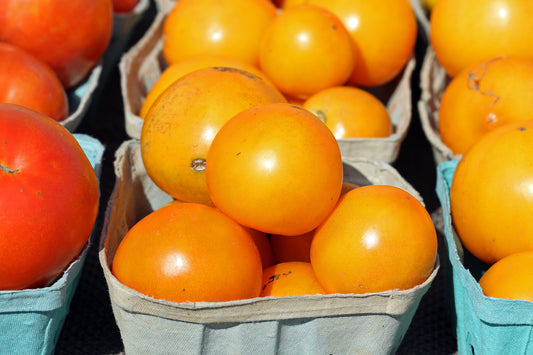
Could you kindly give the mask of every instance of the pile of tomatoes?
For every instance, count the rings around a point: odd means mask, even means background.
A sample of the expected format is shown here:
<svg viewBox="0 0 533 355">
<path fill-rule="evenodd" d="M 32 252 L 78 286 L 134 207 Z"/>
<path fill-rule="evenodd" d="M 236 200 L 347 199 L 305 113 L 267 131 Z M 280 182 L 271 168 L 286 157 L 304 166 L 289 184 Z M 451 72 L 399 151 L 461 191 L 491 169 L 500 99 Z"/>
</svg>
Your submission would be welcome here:
<svg viewBox="0 0 533 355">
<path fill-rule="evenodd" d="M 402 189 L 383 185 L 359 187 L 343 182 L 343 163 L 333 127 L 317 113 L 340 111 L 346 121 L 362 121 L 367 127 L 377 123 L 381 137 L 391 135 L 390 121 L 382 104 L 364 89 L 387 84 L 400 73 L 412 54 L 416 38 L 416 19 L 408 0 L 394 0 L 372 5 L 365 1 L 309 1 L 274 3 L 268 0 L 236 0 L 225 4 L 204 0 L 179 0 L 166 17 L 163 30 L 163 53 L 167 67 L 146 97 L 140 116 L 144 119 L 140 140 L 143 163 L 152 181 L 176 201 L 147 215 L 130 229 L 118 247 L 111 270 L 122 283 L 150 296 L 178 302 L 193 301 L 223 301 L 263 296 L 339 293 L 359 293 L 411 288 L 424 282 L 435 269 L 437 246 L 435 227 L 422 203 Z M 352 110 L 342 113 L 344 105 L 352 102 L 362 113 L 351 118 Z M 398 244 L 404 245 L 405 252 L 397 253 Z"/>
<path fill-rule="evenodd" d="M 462 155 L 457 167 L 450 190 L 451 213 L 454 226 L 463 245 L 489 268 L 479 282 L 486 295 L 504 298 L 533 300 L 533 293 L 530 286 L 533 266 L 533 229 L 526 211 L 531 209 L 532 191 L 531 186 L 533 149 L 531 133 L 533 112 L 531 105 L 533 98 L 533 49 L 529 39 L 533 31 L 533 3 L 526 0 L 480 1 L 438 0 L 432 9 L 430 20 L 430 43 L 438 61 L 449 77 L 449 84 L 445 87 L 438 111 L 438 128 L 441 139 L 455 154 Z"/>
</svg>

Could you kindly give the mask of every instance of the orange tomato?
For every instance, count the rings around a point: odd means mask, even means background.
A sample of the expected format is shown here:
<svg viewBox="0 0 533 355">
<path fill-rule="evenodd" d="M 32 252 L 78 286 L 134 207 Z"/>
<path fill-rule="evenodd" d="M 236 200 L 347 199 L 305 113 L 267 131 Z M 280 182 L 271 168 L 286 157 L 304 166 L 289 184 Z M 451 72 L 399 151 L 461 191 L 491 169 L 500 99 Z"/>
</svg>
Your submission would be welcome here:
<svg viewBox="0 0 533 355">
<path fill-rule="evenodd" d="M 305 98 L 325 88 L 344 84 L 348 80 L 356 62 L 356 56 L 353 42 L 348 32 L 341 21 L 332 13 L 320 7 L 308 5 L 302 5 L 289 8 L 279 13 L 276 18 L 266 30 L 262 39 L 260 50 L 260 67 L 271 79 L 274 83 L 285 95 L 298 98 Z"/>
<path fill-rule="evenodd" d="M 464 247 L 479 259 L 486 263 L 491 264 L 510 254 L 533 249 L 533 220 L 530 213 L 533 208 L 533 191 L 532 187 L 533 167 L 533 121 L 509 123 L 484 135 L 464 154 L 457 166 L 450 189 L 450 209 L 453 225 Z"/>
<path fill-rule="evenodd" d="M 244 71 L 233 68 L 214 67 L 196 70 L 182 77 L 165 90 L 153 104 L 144 122 L 140 137 L 142 159 L 148 174 L 161 189 L 178 200 L 212 204 L 207 189 L 205 177 L 205 161 L 210 144 L 220 128 L 234 115 L 245 109 L 272 102 L 286 102 L 284 97 L 277 89 L 260 78 Z"/>
<path fill-rule="evenodd" d="M 521 56 L 533 59 L 533 47 L 530 40 L 533 36 L 533 3 L 529 0 L 473 0 L 469 1 L 457 0 L 439 0 L 432 10 L 430 21 L 430 42 L 441 65 L 452 78 L 465 68 L 500 55 L 508 55 Z"/>
<path fill-rule="evenodd" d="M 399 74 L 411 57 L 416 43 L 417 33 L 417 21 L 409 0 L 383 0 L 379 1 L 357 0 L 308 0 L 308 3 L 324 7 L 335 14 L 340 18 L 351 35 L 356 45 L 357 63 L 349 81 L 353 85 L 370 87 L 383 85 L 389 82 Z"/>
<path fill-rule="evenodd" d="M 377 292 L 396 289 L 402 290 L 411 288 L 425 281 L 434 269 L 437 253 L 437 236 L 431 217 L 422 204 L 410 194 L 400 188 L 383 185 L 370 185 L 354 189 L 346 193 L 340 200 L 337 206 L 329 216 L 316 230 L 310 249 L 311 262 L 317 278 L 328 293 L 358 293 Z"/>
<path fill-rule="evenodd" d="M 235 222 L 213 207 L 192 203 L 178 203 L 163 207 L 149 214 L 134 225 L 127 233 L 118 246 L 112 265 L 112 273 L 123 284 L 150 297 L 176 302 L 196 302 L 203 301 L 212 302 L 225 301 L 257 297 L 261 291 L 262 271 L 260 255 L 254 242 L 249 233 Z"/>
<path fill-rule="evenodd" d="M 280 297 L 287 296 L 307 295 L 318 294 L 323 294 L 327 293 L 317 280 L 310 263 L 306 262 L 287 262 L 276 264 L 263 270 L 263 286 L 259 297 L 274 296 Z"/>
<path fill-rule="evenodd" d="M 179 0 L 166 18 L 163 27 L 163 54 L 167 63 L 171 64 L 183 59 L 200 54 L 208 54 L 237 59 L 258 66 L 258 58 L 260 40 L 266 28 L 276 16 L 276 8 L 270 0 L 239 0 L 223 1 L 201 0 Z"/>
<path fill-rule="evenodd" d="M 270 240 L 274 256 L 276 263 L 295 261 L 310 262 L 310 248 L 314 233 L 314 230 L 300 235 L 292 236 L 287 236 L 274 234 L 270 236 Z"/>
<path fill-rule="evenodd" d="M 178 79 L 187 74 L 199 69 L 210 67 L 228 67 L 235 68 L 246 71 L 261 78 L 265 81 L 271 83 L 267 76 L 254 66 L 248 63 L 240 61 L 235 59 L 231 59 L 212 55 L 202 54 L 200 55 L 185 59 L 168 66 L 150 89 L 143 103 L 139 113 L 140 117 L 144 119 L 153 103 L 162 92 Z"/>
<path fill-rule="evenodd" d="M 207 154 L 206 171 L 207 187 L 212 200 L 219 209 L 241 224 L 270 234 L 295 235 L 306 233 L 318 226 L 334 207 L 341 191 L 343 172 L 342 161 L 338 144 L 331 132 L 317 117 L 307 110 L 285 103 L 276 103 L 263 105 L 242 111 L 226 122 L 214 138 Z"/>
<path fill-rule="evenodd" d="M 250 235 L 253 239 L 259 252 L 261 257 L 262 267 L 265 268 L 274 264 L 275 262 L 273 251 L 270 241 L 269 235 L 263 232 L 258 231 L 254 229 L 243 226 L 243 227 Z M 166 205 L 176 204 L 180 203 L 184 203 L 183 201 L 173 200 Z"/>
<path fill-rule="evenodd" d="M 393 131 L 392 124 L 387 110 L 383 103 L 376 97 L 370 93 L 362 89 L 351 86 L 338 86 L 324 89 L 314 94 L 305 101 L 302 106 L 312 112 L 324 122 L 333 133 L 337 139 L 350 138 L 372 138 L 387 137 L 391 135 Z"/>
<path fill-rule="evenodd" d="M 501 259 L 492 265 L 482 276 L 479 281 L 481 287 L 483 292 L 486 296 L 507 299 L 533 301 L 533 250 L 509 255 Z"/>
<path fill-rule="evenodd" d="M 533 118 L 533 66 L 533 60 L 517 57 L 501 56 L 482 63 L 475 64 L 457 74 L 446 88 L 441 100 L 438 125 L 442 141 L 456 154 L 463 154 L 477 140 L 486 133 L 509 122 L 527 120 Z"/>
</svg>

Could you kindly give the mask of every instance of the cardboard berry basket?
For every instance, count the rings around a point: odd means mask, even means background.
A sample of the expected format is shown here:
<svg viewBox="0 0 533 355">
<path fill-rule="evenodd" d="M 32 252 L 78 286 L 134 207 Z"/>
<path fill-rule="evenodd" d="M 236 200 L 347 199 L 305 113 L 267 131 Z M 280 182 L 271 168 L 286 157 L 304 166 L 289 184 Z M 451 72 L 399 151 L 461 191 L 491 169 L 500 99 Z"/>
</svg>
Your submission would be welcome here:
<svg viewBox="0 0 533 355">
<path fill-rule="evenodd" d="M 443 142 L 438 131 L 438 113 L 442 96 L 451 79 L 448 76 L 444 69 L 439 63 L 432 47 L 428 45 L 422 64 L 420 75 L 420 81 L 421 95 L 418 104 L 419 115 L 424 133 L 430 144 L 436 164 L 446 161 L 459 158 L 459 156 L 454 154 Z"/>
<path fill-rule="evenodd" d="M 0 353 L 27 354 L 53 354 L 66 317 L 69 311 L 71 301 L 75 292 L 91 241 L 89 241 L 76 260 L 72 262 L 60 278 L 47 287 L 12 291 L 0 291 Z M 81 134 L 74 134 L 90 161 L 98 177 L 100 177 L 101 163 L 104 147 L 97 139 Z M 90 238 L 94 238 L 95 232 Z"/>
<path fill-rule="evenodd" d="M 138 115 L 147 94 L 166 67 L 162 52 L 162 45 L 161 34 L 165 18 L 172 7 L 167 2 L 167 6 L 161 6 L 152 24 L 142 38 L 123 55 L 119 64 L 121 87 L 125 117 L 125 128 L 128 136 L 139 139 L 141 134 L 143 119 Z M 371 93 L 378 97 L 386 106 L 393 125 L 393 135 L 383 138 L 351 138 L 338 140 L 342 155 L 346 158 L 357 157 L 365 157 L 390 163 L 396 160 L 402 143 L 405 139 L 412 116 L 411 93 L 411 77 L 416 64 L 414 54 L 406 65 L 404 69 L 392 82 L 381 87 L 369 89 Z"/>
<path fill-rule="evenodd" d="M 437 193 L 441 203 L 444 223 L 445 242 L 451 269 L 450 292 L 450 302 L 453 320 L 456 326 L 458 354 L 531 354 L 533 347 L 533 302 L 517 300 L 510 300 L 488 297 L 484 295 L 478 282 L 480 276 L 486 270 L 486 266 L 464 249 L 453 227 L 450 211 L 449 191 L 458 160 L 451 160 L 438 164 L 437 169 Z"/>
<path fill-rule="evenodd" d="M 361 294 L 340 294 L 257 298 L 224 302 L 189 302 L 177 303 L 146 296 L 120 283 L 112 274 L 110 268 L 118 245 L 129 229 L 138 221 L 152 211 L 171 201 L 171 197 L 159 189 L 147 175 L 142 162 L 139 139 L 131 139 L 123 143 L 115 153 L 115 166 L 116 182 L 107 207 L 99 248 L 99 258 L 108 288 L 114 316 L 120 331 L 126 354 L 162 354 L 171 349 L 173 353 L 285 354 L 340 354 L 355 353 L 382 354 L 394 353 L 398 348 L 409 326 L 421 299 L 429 288 L 439 269 L 438 261 L 431 276 L 423 283 L 409 290 Z M 421 201 L 420 195 L 388 164 L 362 158 L 346 161 L 344 166 L 345 180 L 360 185 L 375 183 L 395 185 L 404 189 Z"/>
</svg>

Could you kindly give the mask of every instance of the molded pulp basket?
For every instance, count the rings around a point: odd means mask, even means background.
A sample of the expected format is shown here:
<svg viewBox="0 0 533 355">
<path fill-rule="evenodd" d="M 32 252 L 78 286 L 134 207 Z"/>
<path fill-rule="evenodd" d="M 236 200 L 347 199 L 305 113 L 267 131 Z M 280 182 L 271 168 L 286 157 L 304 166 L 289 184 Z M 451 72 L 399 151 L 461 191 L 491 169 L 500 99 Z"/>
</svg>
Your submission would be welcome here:
<svg viewBox="0 0 533 355">
<path fill-rule="evenodd" d="M 477 281 L 486 267 L 463 248 L 452 224 L 450 209 L 449 192 L 458 160 L 451 160 L 438 164 L 437 169 L 437 193 L 442 206 L 444 225 L 445 239 L 452 270 L 451 291 L 451 302 L 456 329 L 459 354 L 533 354 L 533 302 L 517 300 L 510 300 L 488 297 L 484 295 Z"/>
<path fill-rule="evenodd" d="M 53 354 L 59 336 L 70 306 L 71 301 L 79 281 L 81 271 L 85 261 L 89 245 L 88 243 L 76 260 L 72 262 L 60 278 L 51 285 L 43 288 L 12 291 L 0 291 L 0 353 L 21 354 Z M 99 178 L 104 147 L 97 139 L 81 134 L 74 134 L 86 154 Z"/>
<path fill-rule="evenodd" d="M 190 302 L 176 303 L 148 297 L 120 283 L 111 273 L 110 266 L 119 243 L 131 227 L 144 216 L 172 200 L 170 196 L 161 191 L 148 176 L 142 162 L 139 140 L 133 139 L 123 143 L 115 155 L 116 184 L 108 204 L 100 244 L 99 258 L 109 290 L 112 308 L 127 354 L 163 354 L 169 352 L 194 354 L 345 354 L 349 353 L 392 354 L 396 352 L 409 326 L 421 299 L 430 286 L 439 268 L 438 262 L 432 274 L 424 283 L 408 290 L 361 294 L 339 294 L 281 297 L 264 297 L 226 302 Z M 420 195 L 388 164 L 362 158 L 344 161 L 345 180 L 359 185 L 378 184 L 393 185 L 404 189 L 421 201 Z"/>
</svg>

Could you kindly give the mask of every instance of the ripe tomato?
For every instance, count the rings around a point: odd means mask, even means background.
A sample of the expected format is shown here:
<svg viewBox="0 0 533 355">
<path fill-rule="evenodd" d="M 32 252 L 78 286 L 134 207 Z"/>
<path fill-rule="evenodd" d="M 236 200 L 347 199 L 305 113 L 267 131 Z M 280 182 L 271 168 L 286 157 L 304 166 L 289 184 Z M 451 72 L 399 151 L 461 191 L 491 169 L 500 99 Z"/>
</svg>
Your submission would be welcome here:
<svg viewBox="0 0 533 355">
<path fill-rule="evenodd" d="M 17 46 L 4 42 L 0 42 L 0 102 L 16 104 L 24 106 L 37 111 L 52 118 L 57 121 L 61 121 L 67 118 L 69 109 L 67 96 L 65 90 L 54 71 L 44 62 Z"/>
<path fill-rule="evenodd" d="M 73 136 L 60 124 L 46 116 L 19 105 L 0 103 L 0 271 L 0 290 L 10 290 L 41 287 L 56 279 L 78 255 L 89 239 L 97 216 L 99 197 L 98 183 L 94 170 L 82 149 Z"/>
<path fill-rule="evenodd" d="M 450 189 L 450 208 L 453 225 L 464 247 L 479 259 L 486 263 L 491 264 L 504 257 L 513 253 L 533 249 L 533 220 L 530 215 L 533 205 L 533 191 L 530 186 L 533 175 L 533 121 L 510 123 L 485 134 L 465 153 L 457 166 Z"/>
<path fill-rule="evenodd" d="M 259 43 L 265 29 L 275 17 L 276 8 L 270 0 L 239 0 L 223 1 L 201 0 L 179 0 L 165 19 L 163 30 L 163 53 L 167 63 L 171 64 L 192 56 L 200 54 L 208 54 L 237 59 L 258 66 L 259 50 Z"/>
<path fill-rule="evenodd" d="M 533 302 L 533 250 L 508 255 L 492 265 L 482 276 L 479 281 L 481 287 L 483 292 L 486 296 L 507 299 L 518 299 Z"/>
<path fill-rule="evenodd" d="M 320 7 L 308 5 L 302 5 L 289 8 L 279 13 L 276 18 L 266 30 L 262 39 L 260 50 L 260 67 L 286 96 L 301 98 L 305 98 L 325 88 L 344 84 L 348 80 L 356 62 L 356 56 L 353 42 L 348 32 L 341 21 L 332 13 Z"/>
<path fill-rule="evenodd" d="M 504 55 L 522 56 L 533 59 L 533 49 L 530 39 L 533 35 L 533 3 L 529 0 L 473 0 L 469 1 L 455 0 L 439 0 L 433 8 L 430 19 L 430 41 L 439 62 L 451 77 L 457 75 L 462 69 L 497 56 Z"/>
<path fill-rule="evenodd" d="M 331 11 L 340 18 L 351 35 L 356 45 L 357 59 L 356 67 L 351 76 L 350 83 L 359 86 L 379 86 L 389 82 L 399 74 L 409 60 L 416 44 L 417 32 L 417 24 L 415 15 L 409 0 L 383 0 L 379 1 L 357 0 L 307 0 L 309 4 L 315 4 Z"/>
<path fill-rule="evenodd" d="M 288 262 L 280 263 L 264 269 L 263 274 L 263 285 L 260 297 L 274 296 L 278 297 L 303 295 L 322 294 L 326 293 L 324 289 L 318 281 L 309 262 L 298 262 Z"/>
<path fill-rule="evenodd" d="M 271 235 L 270 238 L 271 244 L 276 262 L 278 263 L 294 261 L 310 262 L 310 247 L 314 234 L 314 230 L 300 235 L 291 236 L 287 236 L 275 234 Z"/>
<path fill-rule="evenodd" d="M 145 118 L 150 108 L 159 95 L 175 81 L 185 75 L 195 70 L 202 69 L 208 67 L 228 67 L 235 68 L 246 71 L 261 78 L 265 81 L 271 83 L 267 76 L 254 66 L 248 63 L 239 60 L 226 58 L 218 56 L 203 54 L 188 58 L 175 63 L 167 67 L 161 74 L 148 93 L 144 101 L 139 114 L 141 118 Z"/>
<path fill-rule="evenodd" d="M 370 93 L 362 89 L 351 86 L 336 86 L 321 90 L 310 97 L 301 106 L 312 112 L 324 122 L 333 133 L 337 139 L 350 138 L 372 138 L 389 137 L 393 131 L 391 120 L 385 105 L 376 97 Z"/>
<path fill-rule="evenodd" d="M 205 162 L 210 144 L 219 130 L 232 116 L 245 109 L 266 103 L 285 102 L 285 98 L 276 88 L 250 73 L 233 68 L 216 67 L 197 70 L 182 77 L 161 94 L 148 113 L 141 131 L 141 153 L 147 173 L 160 188 L 180 201 L 212 204 L 206 185 L 205 174 Z"/>
<path fill-rule="evenodd" d="M 431 217 L 422 204 L 411 195 L 400 188 L 383 185 L 370 185 L 353 189 L 345 194 L 331 214 L 317 229 L 311 245 L 311 263 L 318 279 L 328 293 L 357 293 L 378 292 L 396 289 L 405 290 L 420 284 L 428 278 L 434 269 L 437 253 L 437 236 Z"/>
<path fill-rule="evenodd" d="M 533 102 L 533 60 L 517 57 L 501 56 L 482 63 L 478 63 L 458 73 L 445 89 L 440 105 L 438 126 L 442 141 L 456 154 L 464 154 L 470 146 L 484 134 L 509 122 L 533 119 L 533 106 L 529 103 Z"/>
<path fill-rule="evenodd" d="M 112 273 L 123 284 L 148 296 L 175 302 L 217 302 L 257 297 L 261 291 L 262 274 L 261 259 L 257 248 L 250 234 L 238 224 L 213 207 L 194 203 L 179 203 L 166 206 L 156 210 L 137 222 L 127 233 L 119 245 L 112 263 Z"/>
<path fill-rule="evenodd" d="M 261 257 L 262 267 L 265 268 L 274 264 L 275 262 L 272 247 L 270 241 L 269 235 L 263 232 L 258 231 L 254 229 L 242 226 L 250 234 L 254 241 L 259 252 Z M 168 205 L 176 204 L 181 203 L 185 203 L 182 201 L 174 200 L 167 204 Z"/>
<path fill-rule="evenodd" d="M 241 111 L 225 123 L 214 138 L 208 151 L 206 165 L 206 178 L 208 190 L 212 200 L 219 209 L 241 224 L 270 234 L 295 235 L 306 233 L 318 226 L 334 207 L 340 194 L 343 175 L 342 161 L 338 144 L 331 132 L 317 117 L 307 110 L 285 103 L 275 103 L 262 105 Z"/>
<path fill-rule="evenodd" d="M 2 0 L 0 4 L 0 40 L 12 43 L 24 48 L 37 57 L 49 64 L 59 77 L 63 84 L 67 88 L 73 87 L 85 78 L 102 57 L 111 39 L 113 24 L 113 10 L 111 0 Z"/>
</svg>

